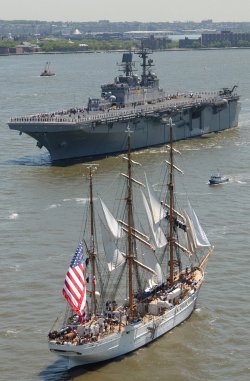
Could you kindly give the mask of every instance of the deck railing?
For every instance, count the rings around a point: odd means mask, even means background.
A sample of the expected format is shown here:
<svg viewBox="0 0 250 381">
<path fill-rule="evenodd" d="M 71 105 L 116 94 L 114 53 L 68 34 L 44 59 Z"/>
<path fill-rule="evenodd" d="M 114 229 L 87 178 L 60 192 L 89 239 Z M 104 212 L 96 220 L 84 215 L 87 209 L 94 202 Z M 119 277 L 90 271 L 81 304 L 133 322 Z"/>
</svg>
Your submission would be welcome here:
<svg viewBox="0 0 250 381">
<path fill-rule="evenodd" d="M 128 119 L 142 116 L 165 110 L 171 111 L 180 108 L 186 109 L 194 106 L 208 104 L 212 104 L 221 99 L 217 93 L 213 93 L 214 96 L 208 98 L 209 93 L 200 93 L 199 95 L 195 94 L 195 97 L 189 98 L 184 100 L 184 97 L 176 98 L 174 103 L 172 99 L 167 99 L 155 105 L 151 105 L 147 104 L 143 105 L 136 105 L 133 107 L 126 108 L 126 110 L 121 109 L 117 110 L 113 110 L 111 109 L 107 112 L 100 111 L 99 113 L 95 113 L 84 111 L 85 112 L 76 113 L 73 117 L 71 111 L 63 111 L 60 113 L 42 114 L 42 113 L 33 115 L 18 117 L 14 117 L 10 119 L 10 123 L 53 123 L 51 124 L 60 123 L 67 124 L 90 123 L 106 121 L 110 122 L 121 119 Z"/>
</svg>

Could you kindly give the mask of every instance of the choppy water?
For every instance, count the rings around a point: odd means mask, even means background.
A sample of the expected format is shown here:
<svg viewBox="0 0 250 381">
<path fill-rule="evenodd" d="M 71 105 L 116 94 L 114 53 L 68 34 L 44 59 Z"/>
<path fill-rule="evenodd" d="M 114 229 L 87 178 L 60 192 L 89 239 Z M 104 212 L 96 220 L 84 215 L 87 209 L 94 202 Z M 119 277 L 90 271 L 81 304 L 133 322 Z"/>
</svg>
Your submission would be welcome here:
<svg viewBox="0 0 250 381">
<path fill-rule="evenodd" d="M 0 116 L 1 138 L 0 142 L 1 268 L 0 302 L 1 308 L 0 337 L 1 345 L 0 368 L 0 380 L 32 380 L 123 381 L 135 378 L 139 381 L 159 380 L 176 381 L 246 381 L 250 379 L 250 288 L 249 284 L 250 258 L 249 254 L 250 240 L 249 236 L 250 224 L 249 208 L 250 194 L 250 77 L 249 72 L 250 50 L 231 50 L 156 53 L 153 57 L 156 65 L 155 71 L 161 79 L 161 86 L 170 92 L 180 91 L 212 90 L 227 86 L 239 85 L 242 107 L 238 128 L 204 138 L 176 143 L 177 148 L 182 152 L 182 167 L 186 174 L 186 186 L 203 225 L 216 250 L 208 263 L 205 283 L 200 295 L 198 308 L 189 320 L 151 345 L 123 358 L 107 364 L 83 368 L 67 372 L 65 363 L 52 355 L 47 348 L 47 334 L 57 316 L 64 308 L 61 290 L 65 273 L 79 238 L 79 227 L 82 217 L 82 201 L 86 194 L 86 185 L 81 164 L 65 167 L 52 167 L 45 151 L 39 151 L 33 140 L 8 129 L 6 122 L 10 117 L 30 112 L 51 111 L 75 105 L 85 105 L 89 96 L 98 96 L 101 83 L 111 80 L 117 73 L 116 62 L 121 61 L 118 53 L 66 55 L 44 55 L 0 57 Z M 95 187 L 100 191 L 106 187 L 119 169 L 119 158 L 110 158 L 99 161 L 99 169 L 95 179 Z M 138 152 L 135 159 L 145 165 L 147 172 L 153 176 L 164 156 L 162 148 Z M 218 187 L 208 187 L 207 182 L 211 172 L 217 168 L 230 179 L 229 183 Z M 56 77 L 43 78 L 39 76 L 47 60 L 51 61 Z"/>
</svg>

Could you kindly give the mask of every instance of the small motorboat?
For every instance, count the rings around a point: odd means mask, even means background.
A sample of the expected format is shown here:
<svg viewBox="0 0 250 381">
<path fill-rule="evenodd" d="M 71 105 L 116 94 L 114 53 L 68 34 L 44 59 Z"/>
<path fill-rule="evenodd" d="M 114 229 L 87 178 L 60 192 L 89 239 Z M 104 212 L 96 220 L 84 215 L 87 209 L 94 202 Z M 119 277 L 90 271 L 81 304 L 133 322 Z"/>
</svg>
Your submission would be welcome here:
<svg viewBox="0 0 250 381">
<path fill-rule="evenodd" d="M 212 174 L 209 180 L 209 185 L 217 185 L 225 183 L 229 181 L 229 178 L 225 177 L 226 176 L 221 176 L 221 175 L 218 170 L 218 172 L 216 174 Z"/>
</svg>

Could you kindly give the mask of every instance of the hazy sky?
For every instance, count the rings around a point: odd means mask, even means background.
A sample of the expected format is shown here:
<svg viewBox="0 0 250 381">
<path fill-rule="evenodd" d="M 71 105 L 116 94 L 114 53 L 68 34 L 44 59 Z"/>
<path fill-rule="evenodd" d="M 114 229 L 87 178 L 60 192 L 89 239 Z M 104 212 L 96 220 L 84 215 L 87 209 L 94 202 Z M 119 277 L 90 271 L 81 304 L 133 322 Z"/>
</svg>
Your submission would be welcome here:
<svg viewBox="0 0 250 381">
<path fill-rule="evenodd" d="M 112 21 L 139 21 L 146 22 L 153 21 L 157 22 L 162 21 L 200 21 L 204 19 L 211 19 L 214 21 L 250 21 L 250 0 L 171 0 L 115 0 L 14 0 L 0 0 L 1 11 L 0 14 L 0 19 L 5 20 L 15 20 L 19 19 L 57 21 L 96 21 L 104 19 Z"/>
</svg>

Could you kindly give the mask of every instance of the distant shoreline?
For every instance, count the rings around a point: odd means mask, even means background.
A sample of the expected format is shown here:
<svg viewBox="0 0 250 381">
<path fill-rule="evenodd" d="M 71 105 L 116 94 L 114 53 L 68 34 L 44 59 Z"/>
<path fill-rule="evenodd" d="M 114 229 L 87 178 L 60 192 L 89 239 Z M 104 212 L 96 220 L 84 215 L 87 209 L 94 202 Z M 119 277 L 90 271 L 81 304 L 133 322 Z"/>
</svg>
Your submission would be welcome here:
<svg viewBox="0 0 250 381">
<path fill-rule="evenodd" d="M 43 51 L 37 52 L 12 53 L 5 54 L 0 52 L 0 56 L 17 56 L 36 55 L 41 55 L 48 54 L 46 55 L 61 54 L 92 54 L 97 53 L 95 54 L 106 53 L 119 53 L 128 51 L 128 49 L 122 49 L 118 50 L 100 50 L 78 51 L 54 51 L 47 52 Z M 225 48 L 184 48 L 162 49 L 152 51 L 154 52 L 175 52 L 182 51 L 213 50 L 246 50 L 250 49 L 250 47 L 227 47 Z"/>
</svg>

